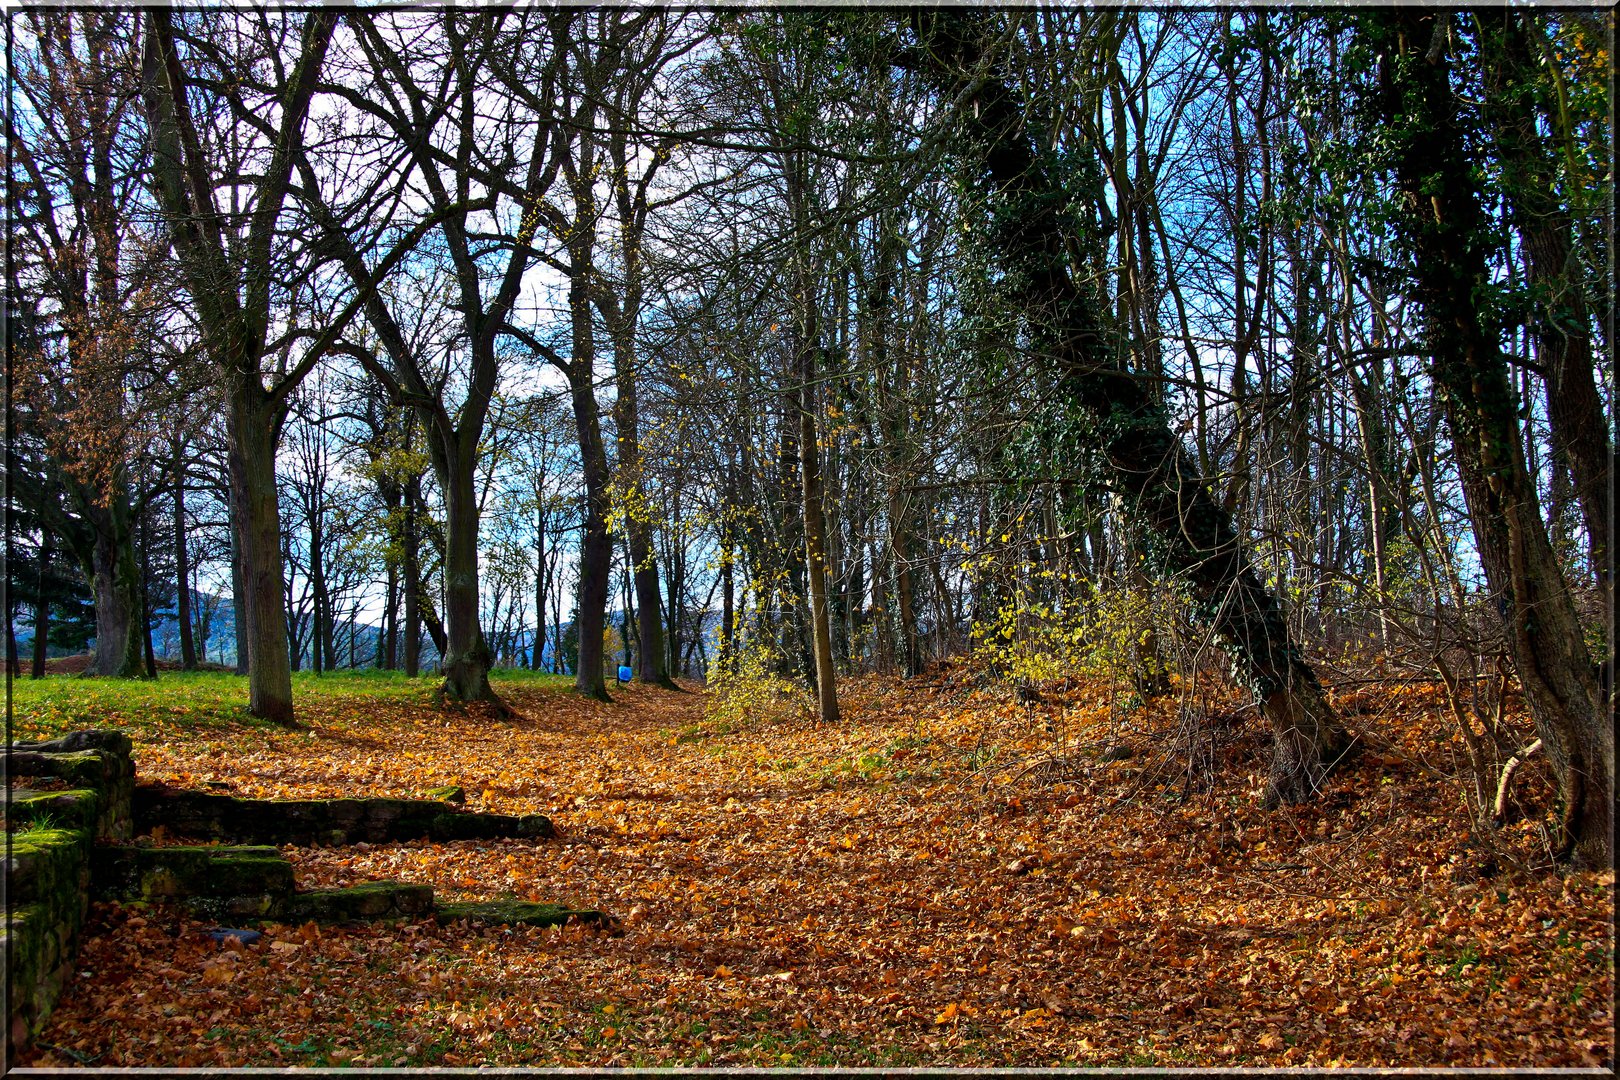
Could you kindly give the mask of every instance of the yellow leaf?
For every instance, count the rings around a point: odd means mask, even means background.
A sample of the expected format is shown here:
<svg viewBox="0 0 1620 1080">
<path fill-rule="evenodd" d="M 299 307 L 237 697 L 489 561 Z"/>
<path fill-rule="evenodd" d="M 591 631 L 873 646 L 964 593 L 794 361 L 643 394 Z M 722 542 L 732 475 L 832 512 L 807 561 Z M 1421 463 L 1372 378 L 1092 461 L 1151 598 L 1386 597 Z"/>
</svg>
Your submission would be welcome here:
<svg viewBox="0 0 1620 1080">
<path fill-rule="evenodd" d="M 231 982 L 236 977 L 236 970 L 222 965 L 212 965 L 205 968 L 202 977 L 203 985 L 223 985 Z"/>
</svg>

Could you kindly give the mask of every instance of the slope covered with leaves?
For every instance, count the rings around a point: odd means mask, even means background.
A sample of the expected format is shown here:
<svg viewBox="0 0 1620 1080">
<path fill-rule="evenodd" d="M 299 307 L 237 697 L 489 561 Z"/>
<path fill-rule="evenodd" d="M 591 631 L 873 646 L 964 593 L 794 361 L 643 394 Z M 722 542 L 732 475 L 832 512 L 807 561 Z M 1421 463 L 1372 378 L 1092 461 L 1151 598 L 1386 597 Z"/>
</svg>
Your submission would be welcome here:
<svg viewBox="0 0 1620 1080">
<path fill-rule="evenodd" d="M 1435 701 L 1421 691 L 1366 691 L 1346 708 L 1390 742 L 1349 762 L 1318 803 L 1269 813 L 1256 806 L 1265 766 L 1259 736 L 1231 712 L 1203 716 L 1207 740 L 1189 740 L 1175 699 L 1123 713 L 1083 686 L 1053 689 L 1027 709 L 993 686 L 868 680 L 850 690 L 845 726 L 830 731 L 793 716 L 736 723 L 705 719 L 703 696 L 626 687 L 606 706 L 532 679 L 500 686 L 522 715 L 508 722 L 432 709 L 425 688 L 354 682 L 301 700 L 306 732 L 282 733 L 216 716 L 191 724 L 181 693 L 173 714 L 129 716 L 142 777 L 260 796 L 407 794 L 460 783 L 474 808 L 553 814 L 562 839 L 287 850 L 305 887 L 383 878 L 430 883 L 444 899 L 518 897 L 602 907 L 620 918 L 616 931 L 439 926 L 274 926 L 255 944 L 216 943 L 202 926 L 153 910 L 98 906 L 73 985 L 26 1063 L 121 1065 L 1081 1064 L 1096 1065 L 1598 1065 L 1612 1062 L 1612 873 L 1479 873 L 1456 790 L 1428 765 L 1448 738 Z M 62 708 L 53 722 L 19 708 L 19 729 L 94 721 L 94 709 Z"/>
</svg>

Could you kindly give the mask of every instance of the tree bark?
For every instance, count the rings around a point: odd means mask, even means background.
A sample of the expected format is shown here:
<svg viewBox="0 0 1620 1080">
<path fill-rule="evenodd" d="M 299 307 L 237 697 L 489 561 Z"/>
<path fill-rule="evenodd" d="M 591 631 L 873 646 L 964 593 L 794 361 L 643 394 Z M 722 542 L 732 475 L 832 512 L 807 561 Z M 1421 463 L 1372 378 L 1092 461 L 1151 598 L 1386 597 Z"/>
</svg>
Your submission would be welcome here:
<svg viewBox="0 0 1620 1080">
<path fill-rule="evenodd" d="M 318 489 L 310 493 L 308 510 L 309 524 L 309 579 L 312 598 L 311 669 L 315 675 L 320 676 L 331 667 L 329 643 L 330 612 L 325 579 L 321 495 Z"/>
<path fill-rule="evenodd" d="M 636 599 L 639 646 L 636 659 L 636 680 L 670 689 L 679 689 L 670 676 L 664 630 L 660 614 L 659 573 L 653 550 L 652 533 L 640 448 L 639 415 L 633 366 L 616 360 L 619 365 L 618 396 L 615 403 L 616 425 L 619 435 L 619 471 L 630 501 L 625 523 L 627 547 L 633 570 L 632 577 Z M 615 354 L 632 347 L 631 335 L 627 333 L 615 346 Z"/>
<path fill-rule="evenodd" d="M 570 287 L 573 344 L 567 372 L 581 455 L 581 466 L 586 489 L 585 518 L 580 553 L 576 619 L 578 623 L 579 656 L 575 682 L 577 692 L 586 698 L 610 701 L 604 676 L 603 633 L 606 623 L 606 606 L 611 587 L 612 537 L 607 523 L 610 506 L 610 471 L 600 428 L 599 411 L 593 384 L 595 361 L 594 331 L 586 286 L 576 278 Z"/>
<path fill-rule="evenodd" d="M 1273 753 L 1266 802 L 1303 802 L 1319 791 L 1330 768 L 1346 749 L 1347 740 L 1314 672 L 1288 634 L 1278 604 L 1250 566 L 1230 518 L 1212 498 L 1172 428 L 1163 404 L 1136 375 L 1119 368 L 1094 307 L 1068 272 L 1060 212 L 1067 194 L 1041 163 L 1024 129 L 1021 103 L 1002 81 L 975 71 L 985 58 L 989 27 L 983 15 L 957 10 L 918 15 L 919 67 L 952 95 L 972 89 L 976 99 L 958 118 L 977 156 L 999 225 L 995 240 L 1010 280 L 1019 290 L 1035 331 L 1035 349 L 1052 357 L 1070 406 L 1091 421 L 1111 482 L 1153 540 L 1154 553 L 1165 569 L 1187 581 L 1197 607 L 1232 662 L 1234 676 L 1252 689 L 1273 729 Z"/>
<path fill-rule="evenodd" d="M 85 575 L 92 588 L 96 617 L 96 645 L 85 675 L 136 678 L 145 677 L 142 577 L 135 547 L 135 526 L 127 489 L 120 478 L 104 505 L 83 504 L 81 508 L 93 534 L 93 547 Z"/>
<path fill-rule="evenodd" d="M 52 533 L 48 529 L 44 531 L 38 555 L 39 560 L 34 601 L 31 676 L 34 680 L 45 677 L 48 654 L 48 641 L 50 617 L 50 604 L 45 591 L 50 562 L 54 556 L 54 547 Z"/>
<path fill-rule="evenodd" d="M 249 711 L 255 716 L 289 728 L 296 727 L 293 710 L 288 634 L 282 610 L 283 576 L 280 543 L 280 521 L 275 474 L 275 455 L 279 425 L 256 378 L 239 379 L 229 391 L 227 419 L 233 519 L 239 544 L 242 614 L 247 640 L 237 639 L 238 656 L 246 655 L 249 675 Z"/>
<path fill-rule="evenodd" d="M 716 654 L 716 664 L 720 671 L 729 672 L 733 664 L 736 603 L 734 566 L 736 557 L 736 547 L 730 511 L 735 502 L 726 502 L 721 510 L 722 518 L 720 524 L 720 566 L 722 607 Z"/>
<path fill-rule="evenodd" d="M 177 585 L 177 606 L 176 617 L 178 622 L 182 669 L 186 671 L 195 671 L 198 667 L 198 657 L 193 636 L 187 527 L 185 513 L 185 469 L 182 457 L 184 446 L 177 436 L 171 443 L 175 458 L 174 527 L 175 574 Z"/>
<path fill-rule="evenodd" d="M 1548 417 L 1555 449 L 1567 462 L 1587 536 L 1590 570 L 1608 609 L 1612 609 L 1610 468 L 1612 459 L 1608 423 L 1594 375 L 1591 320 L 1584 281 L 1573 252 L 1574 229 L 1570 211 L 1556 198 L 1556 165 L 1538 130 L 1538 116 L 1551 126 L 1558 122 L 1537 105 L 1535 89 L 1542 78 L 1535 68 L 1530 35 L 1541 33 L 1534 15 L 1507 10 L 1477 15 L 1497 62 L 1488 66 L 1486 112 L 1494 128 L 1511 216 L 1524 244 L 1528 282 L 1537 305 L 1532 331 L 1546 386 Z"/>
<path fill-rule="evenodd" d="M 536 495 L 537 504 L 536 517 L 536 623 L 530 652 L 528 668 L 536 672 L 542 669 L 546 624 L 546 611 L 545 604 L 547 592 L 546 533 L 546 516 L 543 490 L 537 488 Z"/>
<path fill-rule="evenodd" d="M 234 673 L 238 675 L 248 675 L 250 660 L 247 647 L 247 603 L 243 572 L 243 548 L 236 513 L 236 500 L 233 489 L 228 500 L 228 511 L 230 542 L 230 561 L 234 647 L 235 656 Z M 228 487 L 234 489 L 234 482 L 229 482 Z"/>
<path fill-rule="evenodd" d="M 836 667 L 832 647 L 826 559 L 826 525 L 822 494 L 816 419 L 817 406 L 815 390 L 817 346 L 813 338 L 800 342 L 800 450 L 806 562 L 819 718 L 823 724 L 836 724 L 840 718 L 836 687 Z M 815 329 L 813 315 L 807 328 L 813 333 Z"/>
<path fill-rule="evenodd" d="M 376 665 L 380 670 L 394 671 L 398 663 L 399 610 L 399 568 L 397 560 L 390 556 L 387 561 L 383 618 L 376 644 Z"/>
<path fill-rule="evenodd" d="M 1432 372 L 1451 438 L 1477 549 L 1507 636 L 1524 696 L 1559 783 L 1561 854 L 1595 866 L 1612 866 L 1614 730 L 1568 588 L 1550 544 L 1525 459 L 1514 394 L 1496 327 L 1485 325 L 1476 300 L 1487 281 L 1488 223 L 1471 180 L 1475 169 L 1454 99 L 1448 63 L 1439 48 L 1449 14 L 1419 9 L 1401 9 L 1368 21 L 1368 44 L 1381 55 L 1377 100 L 1405 208 L 1400 237 L 1415 260 L 1415 295 L 1425 315 Z"/>
<path fill-rule="evenodd" d="M 444 569 L 444 609 L 446 644 L 442 665 L 445 682 L 440 694 L 458 702 L 488 702 L 505 711 L 505 707 L 489 685 L 488 672 L 494 659 L 480 627 L 477 546 L 479 518 L 474 469 L 452 461 L 440 480 L 445 492 L 446 546 Z"/>
<path fill-rule="evenodd" d="M 922 653 L 916 606 L 916 593 L 907 509 L 907 495 L 896 482 L 889 494 L 889 545 L 893 568 L 896 609 L 899 620 L 902 676 L 912 679 L 922 672 Z"/>
<path fill-rule="evenodd" d="M 150 538 L 146 515 L 142 514 L 139 532 L 139 565 L 140 576 L 139 597 L 139 621 L 143 664 L 143 675 L 154 680 L 157 676 L 152 636 L 151 602 L 149 592 L 151 576 L 150 567 Z"/>
<path fill-rule="evenodd" d="M 286 627 L 280 604 L 282 580 L 275 478 L 275 456 L 286 396 L 326 347 L 317 344 L 293 370 L 275 377 L 268 391 L 263 367 L 270 319 L 272 254 L 278 217 L 288 195 L 296 149 L 338 16 L 331 12 L 312 12 L 304 17 L 297 60 L 288 70 L 281 90 L 279 126 L 262 175 L 255 180 L 255 202 L 242 245 L 227 245 L 215 200 L 215 180 L 190 110 L 190 85 L 177 50 L 170 12 L 148 10 L 142 65 L 142 97 L 151 144 L 151 180 L 187 290 L 196 306 L 206 350 L 225 388 L 230 465 L 245 612 L 251 714 L 278 724 L 294 727 Z M 341 333 L 347 314 L 325 329 L 329 340 Z"/>
</svg>

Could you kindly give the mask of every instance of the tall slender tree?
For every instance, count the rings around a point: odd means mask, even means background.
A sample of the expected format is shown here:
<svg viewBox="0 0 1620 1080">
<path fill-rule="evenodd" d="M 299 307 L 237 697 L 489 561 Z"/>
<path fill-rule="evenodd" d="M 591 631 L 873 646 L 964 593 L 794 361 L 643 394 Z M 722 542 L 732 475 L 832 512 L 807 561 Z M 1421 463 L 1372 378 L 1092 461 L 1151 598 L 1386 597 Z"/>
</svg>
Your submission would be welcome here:
<svg viewBox="0 0 1620 1080">
<path fill-rule="evenodd" d="M 1559 852 L 1598 866 L 1613 865 L 1614 729 L 1566 583 L 1549 541 L 1534 480 L 1528 470 L 1518 416 L 1519 407 L 1495 327 L 1481 310 L 1492 238 L 1473 179 L 1478 169 L 1457 104 L 1447 37 L 1453 16 L 1446 11 L 1416 10 L 1369 14 L 1364 25 L 1366 49 L 1378 57 L 1377 83 L 1367 118 L 1380 127 L 1389 162 L 1403 198 L 1399 235 L 1412 263 L 1414 297 L 1422 307 L 1432 374 L 1446 420 L 1477 547 L 1525 696 L 1558 778 L 1561 809 Z"/>
<path fill-rule="evenodd" d="M 1148 532 L 1164 568 L 1183 578 L 1233 664 L 1234 674 L 1252 688 L 1273 730 L 1273 752 L 1267 802 L 1300 802 L 1316 794 L 1348 742 L 1316 675 L 1289 634 L 1275 597 L 1263 586 L 1245 554 L 1229 515 L 1214 501 L 1173 430 L 1159 395 L 1118 363 L 1098 314 L 1068 264 L 1061 210 L 1069 198 L 1023 124 L 1023 104 L 997 72 L 998 46 L 994 20 L 982 14 L 952 11 L 916 15 L 917 52 L 907 60 L 934 79 L 954 105 L 954 116 L 997 227 L 993 240 L 1031 321 L 1034 346 L 1057 368 L 1068 403 L 1093 423 L 1092 438 L 1106 460 L 1108 480 Z"/>
</svg>

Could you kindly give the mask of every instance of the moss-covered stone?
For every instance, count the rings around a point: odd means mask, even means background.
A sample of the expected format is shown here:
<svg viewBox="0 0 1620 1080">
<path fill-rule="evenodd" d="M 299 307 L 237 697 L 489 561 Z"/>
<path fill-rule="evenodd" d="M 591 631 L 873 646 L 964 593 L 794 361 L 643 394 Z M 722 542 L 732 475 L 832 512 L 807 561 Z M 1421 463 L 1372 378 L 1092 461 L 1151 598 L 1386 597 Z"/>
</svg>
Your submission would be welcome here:
<svg viewBox="0 0 1620 1080">
<path fill-rule="evenodd" d="M 427 798 L 455 804 L 463 804 L 466 800 L 464 789 L 458 785 L 449 785 L 428 790 L 425 794 Z"/>
<path fill-rule="evenodd" d="M 380 919 L 424 914 L 433 909 L 433 890 L 431 886 L 387 881 L 375 881 L 344 888 L 295 893 L 289 900 L 288 916 L 326 921 L 346 921 Z"/>
<path fill-rule="evenodd" d="M 259 919 L 278 919 L 287 918 L 288 893 L 265 893 L 245 895 L 217 897 L 201 896 L 186 897 L 178 901 L 180 907 L 193 917 L 213 921 L 229 920 L 240 921 Z"/>
<path fill-rule="evenodd" d="M 9 828 L 16 829 L 34 826 L 61 828 L 95 834 L 100 801 L 96 791 L 89 789 L 76 789 L 64 791 L 40 792 L 14 790 L 5 807 Z"/>
<path fill-rule="evenodd" d="M 103 751 L 125 759 L 131 759 L 133 744 L 128 734 L 110 729 L 86 729 L 68 733 L 56 739 L 46 741 L 13 743 L 11 747 L 13 753 L 37 753 L 58 754 L 94 750 Z"/>
<path fill-rule="evenodd" d="M 520 816 L 459 812 L 443 801 L 393 799 L 257 800 L 150 785 L 135 789 L 136 828 L 145 831 L 159 825 L 179 835 L 244 843 L 319 844 L 385 843 L 426 838 L 436 840 L 550 837 L 555 834 L 551 822 L 542 814 Z"/>
<path fill-rule="evenodd" d="M 54 905 L 64 905 L 77 900 L 76 894 L 82 887 L 89 836 L 81 831 L 57 829 L 38 829 L 13 835 L 5 867 L 7 895 L 12 905 L 27 905 L 42 901 Z"/>
<path fill-rule="evenodd" d="M 273 847 L 256 846 L 210 847 L 97 847 L 92 856 L 92 886 L 98 896 L 124 900 L 169 900 L 285 897 L 293 891 L 293 866 Z"/>
<path fill-rule="evenodd" d="M 559 904 L 504 899 L 491 901 L 457 902 L 443 902 L 437 905 L 435 916 L 440 923 L 449 923 L 463 919 L 494 924 L 550 927 L 563 925 L 571 920 L 582 923 L 603 924 L 611 922 L 611 918 L 601 911 L 589 909 L 575 909 Z"/>
<path fill-rule="evenodd" d="M 14 842 L 7 863 L 10 909 L 0 945 L 8 981 L 8 1027 L 12 1049 L 27 1045 L 42 1026 L 59 997 L 71 968 L 88 905 L 87 889 L 89 833 L 75 830 L 32 830 Z"/>
<path fill-rule="evenodd" d="M 515 820 L 516 836 L 520 838 L 553 838 L 556 834 L 555 826 L 548 816 L 536 813 L 532 814 L 518 815 Z"/>
<path fill-rule="evenodd" d="M 64 782 L 76 789 L 94 790 L 98 795 L 95 835 L 103 839 L 127 839 L 131 834 L 132 814 L 131 809 L 134 769 L 129 738 L 116 731 L 79 731 L 49 742 L 13 744 L 5 760 L 6 769 L 14 777 L 47 777 Z"/>
<path fill-rule="evenodd" d="M 83 750 L 63 753 L 13 752 L 7 758 L 7 768 L 14 777 L 47 777 L 62 780 L 74 787 L 95 789 L 101 787 L 108 778 L 108 760 L 101 751 Z"/>
</svg>

